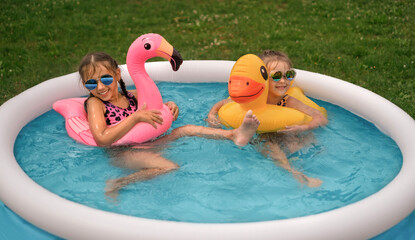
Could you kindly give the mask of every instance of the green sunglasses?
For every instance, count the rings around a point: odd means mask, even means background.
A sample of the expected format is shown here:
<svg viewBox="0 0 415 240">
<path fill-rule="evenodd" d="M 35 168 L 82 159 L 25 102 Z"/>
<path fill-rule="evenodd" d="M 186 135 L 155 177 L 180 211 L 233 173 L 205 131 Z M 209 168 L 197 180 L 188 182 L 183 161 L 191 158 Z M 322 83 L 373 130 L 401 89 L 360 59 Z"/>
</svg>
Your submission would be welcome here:
<svg viewBox="0 0 415 240">
<path fill-rule="evenodd" d="M 287 80 L 292 81 L 296 75 L 296 73 L 294 69 L 289 69 L 285 74 L 280 71 L 274 72 L 276 73 L 271 74 L 271 76 L 275 82 L 276 82 L 280 81 L 284 76 Z"/>
</svg>

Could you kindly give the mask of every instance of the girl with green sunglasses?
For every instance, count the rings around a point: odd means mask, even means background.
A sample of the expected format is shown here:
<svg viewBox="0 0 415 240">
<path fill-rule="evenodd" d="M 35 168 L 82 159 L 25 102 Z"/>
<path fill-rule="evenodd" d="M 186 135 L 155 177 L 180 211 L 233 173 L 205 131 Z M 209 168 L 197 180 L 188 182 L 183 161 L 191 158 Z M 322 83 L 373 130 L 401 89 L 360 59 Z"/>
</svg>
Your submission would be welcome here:
<svg viewBox="0 0 415 240">
<path fill-rule="evenodd" d="M 307 105 L 295 98 L 286 94 L 291 86 L 296 74 L 291 61 L 285 53 L 279 51 L 267 50 L 259 55 L 265 64 L 269 73 L 268 80 L 269 87 L 267 100 L 267 104 L 273 104 L 285 107 L 293 108 L 306 114 L 312 117 L 311 121 L 302 125 L 286 126 L 285 129 L 276 132 L 260 134 L 252 143 L 256 144 L 258 149 L 264 156 L 272 158 L 276 164 L 282 167 L 292 174 L 300 183 L 305 184 L 310 187 L 318 187 L 323 183 L 320 179 L 308 177 L 303 173 L 291 167 L 286 154 L 291 154 L 301 149 L 314 140 L 312 133 L 307 131 L 327 124 L 328 120 L 321 112 Z M 216 126 L 220 125 L 217 113 L 222 106 L 232 101 L 231 99 L 224 99 L 215 104 L 210 111 L 208 115 L 208 121 L 212 126 Z"/>
</svg>

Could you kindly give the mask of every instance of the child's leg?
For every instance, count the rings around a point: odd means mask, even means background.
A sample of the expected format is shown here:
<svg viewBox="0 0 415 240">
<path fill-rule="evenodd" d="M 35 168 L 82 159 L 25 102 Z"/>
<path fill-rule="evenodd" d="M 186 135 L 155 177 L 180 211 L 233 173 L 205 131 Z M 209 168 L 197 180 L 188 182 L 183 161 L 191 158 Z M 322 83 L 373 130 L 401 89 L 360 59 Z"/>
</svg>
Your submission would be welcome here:
<svg viewBox="0 0 415 240">
<path fill-rule="evenodd" d="M 139 150 L 129 150 L 117 154 L 117 158 L 114 160 L 114 164 L 120 167 L 136 170 L 138 171 L 127 176 L 116 179 L 112 179 L 107 181 L 106 191 L 106 195 L 116 199 L 119 190 L 131 183 L 148 180 L 171 171 L 178 169 L 179 167 L 177 164 L 164 158 L 161 154 L 149 151 Z"/>
<path fill-rule="evenodd" d="M 256 116 L 252 114 L 250 109 L 246 114 L 240 127 L 236 129 L 226 130 L 222 129 L 199 126 L 191 125 L 187 125 L 174 129 L 171 134 L 164 137 L 154 142 L 156 144 L 164 143 L 170 141 L 172 141 L 185 136 L 194 136 L 212 139 L 225 139 L 232 140 L 236 145 L 240 146 L 244 146 L 248 143 L 255 133 L 260 123 Z"/>
<path fill-rule="evenodd" d="M 281 138 L 282 140 L 282 145 L 288 150 L 290 154 L 294 153 L 305 147 L 315 141 L 315 140 L 314 136 L 312 132 L 306 132 L 308 133 L 297 134 L 285 133 L 283 137 Z"/>
<path fill-rule="evenodd" d="M 261 148 L 261 152 L 264 156 L 268 156 L 272 158 L 276 164 L 280 166 L 289 172 L 293 174 L 294 178 L 298 180 L 300 183 L 305 184 L 310 187 L 317 187 L 319 186 L 323 183 L 320 179 L 308 177 L 303 173 L 299 172 L 299 171 L 292 168 L 284 152 L 277 143 L 265 142 Z"/>
</svg>

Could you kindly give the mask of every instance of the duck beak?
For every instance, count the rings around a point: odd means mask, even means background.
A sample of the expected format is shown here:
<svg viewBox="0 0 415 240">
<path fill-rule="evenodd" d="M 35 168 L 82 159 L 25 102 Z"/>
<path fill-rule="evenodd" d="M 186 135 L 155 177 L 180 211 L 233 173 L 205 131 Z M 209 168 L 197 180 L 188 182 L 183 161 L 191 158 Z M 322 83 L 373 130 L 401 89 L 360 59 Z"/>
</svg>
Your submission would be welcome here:
<svg viewBox="0 0 415 240">
<path fill-rule="evenodd" d="M 234 75 L 232 77 L 231 75 L 228 85 L 228 91 L 230 96 L 232 100 L 238 103 L 245 103 L 250 102 L 258 98 L 263 92 L 265 88 L 264 85 L 253 80 L 250 77 Z"/>
</svg>

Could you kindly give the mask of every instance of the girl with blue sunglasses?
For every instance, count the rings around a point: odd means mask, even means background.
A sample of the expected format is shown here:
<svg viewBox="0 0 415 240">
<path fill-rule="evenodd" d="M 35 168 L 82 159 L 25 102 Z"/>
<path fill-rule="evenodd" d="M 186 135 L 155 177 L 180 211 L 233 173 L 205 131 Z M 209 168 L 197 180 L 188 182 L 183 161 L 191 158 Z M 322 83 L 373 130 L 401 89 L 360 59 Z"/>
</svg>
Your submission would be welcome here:
<svg viewBox="0 0 415 240">
<path fill-rule="evenodd" d="M 139 122 L 146 122 L 156 127 L 156 123 L 161 124 L 163 120 L 160 116 L 161 112 L 153 110 L 146 110 L 146 105 L 141 107 L 137 106 L 137 90 L 127 91 L 117 63 L 112 57 L 105 53 L 100 52 L 88 54 L 84 57 L 79 67 L 79 73 L 83 84 L 90 94 L 85 103 L 90 128 L 95 140 L 99 146 L 104 146 L 111 157 L 114 164 L 120 167 L 136 170 L 137 172 L 118 179 L 112 179 L 107 182 L 106 195 L 115 198 L 121 188 L 133 182 L 147 180 L 180 168 L 177 164 L 163 157 L 159 150 L 169 142 L 184 136 L 194 136 L 215 139 L 230 139 L 240 146 L 246 145 L 255 133 L 260 121 L 251 112 L 246 115 L 242 125 L 237 129 L 228 130 L 190 125 L 183 126 L 175 129 L 169 134 L 149 143 L 134 146 L 108 147 L 114 142 L 123 136 Z M 166 103 L 172 112 L 173 120 L 177 119 L 179 112 L 177 105 L 173 102 Z M 118 92 L 118 83 L 122 91 Z"/>
</svg>

